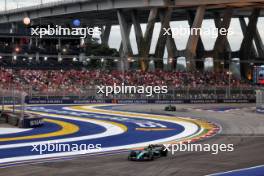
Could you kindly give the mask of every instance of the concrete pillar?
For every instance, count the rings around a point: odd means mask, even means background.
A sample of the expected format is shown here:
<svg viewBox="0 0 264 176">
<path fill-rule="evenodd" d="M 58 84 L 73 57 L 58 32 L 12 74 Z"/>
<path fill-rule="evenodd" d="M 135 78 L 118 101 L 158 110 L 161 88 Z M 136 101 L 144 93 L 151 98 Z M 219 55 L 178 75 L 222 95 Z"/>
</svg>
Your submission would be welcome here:
<svg viewBox="0 0 264 176">
<path fill-rule="evenodd" d="M 247 60 L 251 60 L 253 56 L 252 57 L 252 52 L 251 52 L 254 45 L 253 44 L 253 39 L 256 32 L 258 18 L 260 14 L 260 9 L 254 9 L 250 17 L 249 18 L 249 22 L 247 27 L 246 30 L 243 41 L 242 42 L 239 54 L 240 56 L 240 60 L 242 61 Z M 245 77 L 248 77 L 249 74 L 253 74 L 251 72 L 250 64 L 248 63 L 243 62 L 242 64 L 241 62 L 241 75 Z"/>
<path fill-rule="evenodd" d="M 39 52 L 37 52 L 36 55 L 36 61 L 38 64 L 40 60 L 39 59 L 40 55 L 39 57 Z"/>
<path fill-rule="evenodd" d="M 124 46 L 122 40 L 119 48 L 119 51 L 120 57 L 130 57 L 134 54 L 132 54 L 132 48 L 131 51 L 131 55 L 129 56 L 125 54 L 124 50 Z M 133 25 L 129 24 L 127 26 L 127 35 L 130 36 L 132 26 Z"/>
<path fill-rule="evenodd" d="M 118 61 L 117 66 L 119 71 L 125 71 L 129 70 L 129 63 L 127 59 L 128 58 L 120 58 L 122 59 Z"/>
<path fill-rule="evenodd" d="M 17 24 L 13 22 L 12 24 L 11 22 L 11 26 L 10 33 L 13 34 L 17 33 Z"/>
<path fill-rule="evenodd" d="M 40 38 L 39 40 L 37 36 L 35 39 L 35 46 L 38 47 L 39 46 L 39 42 Z"/>
<path fill-rule="evenodd" d="M 15 23 L 11 23 L 11 26 L 10 33 L 13 34 L 17 33 L 17 24 Z M 15 42 L 15 37 L 12 37 L 12 44 L 16 43 Z"/>
<path fill-rule="evenodd" d="M 155 61 L 153 59 L 154 64 L 152 64 L 151 59 L 150 60 L 148 59 L 150 47 L 152 39 L 153 32 L 156 19 L 158 13 L 157 9 L 152 9 L 150 13 L 147 25 L 147 29 L 145 34 L 143 37 L 143 34 L 139 21 L 137 13 L 135 10 L 131 12 L 132 21 L 134 26 L 136 39 L 140 58 L 140 65 L 142 70 L 150 70 L 147 68 L 151 65 L 153 65 L 153 68 L 149 68 L 152 69 L 156 67 L 156 66 L 160 68 L 161 67 L 163 66 L 163 61 L 161 60 Z M 165 37 L 165 42 L 163 47 L 165 50 L 165 44 L 169 45 L 169 49 L 171 53 L 175 50 L 173 50 L 173 45 L 176 49 L 175 42 L 170 40 L 167 41 L 167 37 Z M 165 12 L 161 16 L 161 21 L 164 21 L 164 18 L 166 18 L 165 11 L 162 12 Z M 165 54 L 162 54 L 162 58 L 163 56 Z"/>
<path fill-rule="evenodd" d="M 91 35 L 87 35 L 87 36 L 84 41 L 85 44 L 89 43 L 92 39 L 93 36 Z M 95 27 L 94 24 L 91 24 L 87 26 L 83 26 L 81 27 L 85 27 L 94 28 Z"/>
<path fill-rule="evenodd" d="M 152 8 L 149 15 L 147 24 L 146 31 L 144 35 L 144 37 L 142 45 L 140 52 L 140 62 L 141 70 L 146 71 L 148 68 L 148 59 L 151 43 L 152 38 L 155 25 L 158 13 L 158 9 L 156 8 Z"/>
<path fill-rule="evenodd" d="M 186 52 L 187 68 L 187 69 L 192 70 L 192 69 L 196 69 L 196 65 L 195 58 L 197 55 L 197 47 L 199 43 L 200 46 L 201 48 L 201 42 L 200 45 L 199 42 L 200 38 L 200 34 L 197 35 L 193 34 L 195 35 L 190 35 L 187 43 Z M 204 6 L 199 6 L 196 11 L 196 13 L 193 22 L 191 26 L 191 29 L 195 29 L 193 28 L 199 29 L 201 28 L 204 17 L 206 7 Z M 199 52 L 201 52 L 200 50 Z"/>
<path fill-rule="evenodd" d="M 156 8 L 152 8 L 150 11 L 146 28 L 146 32 L 145 32 L 142 44 L 142 48 L 141 46 L 139 54 L 141 58 L 140 59 L 141 70 L 146 71 L 148 66 L 148 64 L 147 62 L 149 54 L 151 43 L 152 38 L 153 34 L 154 27 L 155 25 L 158 12 L 158 9 Z"/>
<path fill-rule="evenodd" d="M 134 27 L 136 40 L 137 43 L 138 53 L 140 52 L 143 40 L 143 34 L 140 24 L 138 15 L 136 10 L 133 10 L 131 13 L 132 22 Z"/>
<path fill-rule="evenodd" d="M 173 68 L 172 69 L 173 71 L 175 65 L 175 69 L 177 66 L 177 62 L 173 62 L 175 61 L 176 61 L 177 52 L 177 48 L 174 40 L 171 35 L 169 36 L 167 36 L 166 42 L 166 46 L 168 54 L 168 58 L 170 59 L 173 59 L 173 61 L 172 63 L 168 63 L 168 65 L 171 64 Z M 162 63 L 163 65 L 163 62 Z"/>
<path fill-rule="evenodd" d="M 112 25 L 110 24 L 106 24 L 104 28 L 102 27 L 101 41 L 103 45 L 108 46 L 110 45 L 108 45 L 111 29 Z"/>
<path fill-rule="evenodd" d="M 33 39 L 34 38 L 30 37 L 29 42 L 29 48 L 31 48 L 33 43 Z"/>
<path fill-rule="evenodd" d="M 149 62 L 148 71 L 154 72 L 156 69 L 156 63 L 155 59 L 150 59 Z"/>
<path fill-rule="evenodd" d="M 166 41 L 167 39 L 167 35 L 164 35 L 164 28 L 167 29 L 170 27 L 170 23 L 172 12 L 172 8 L 167 8 L 165 9 L 160 9 L 159 15 L 160 17 L 161 25 L 161 29 L 160 31 L 158 40 L 155 51 L 155 57 L 158 58 L 163 58 L 165 50 Z"/>
<path fill-rule="evenodd" d="M 167 62 L 165 69 L 167 71 L 172 71 L 176 70 L 177 65 L 176 67 L 177 59 L 173 58 L 169 58 L 168 57 Z"/>
<path fill-rule="evenodd" d="M 254 40 L 256 45 L 256 48 L 258 52 L 258 54 L 260 58 L 264 58 L 264 44 L 263 43 L 259 32 L 257 28 L 256 30 L 256 34 L 255 32 Z"/>
<path fill-rule="evenodd" d="M 221 64 L 221 60 L 222 62 L 225 60 L 230 60 L 230 58 L 226 58 L 226 54 L 224 53 L 229 53 L 231 52 L 231 48 L 227 38 L 227 35 L 221 35 L 219 31 L 214 47 L 213 52 L 214 50 L 214 60 L 218 60 L 216 61 L 214 61 L 214 67 L 215 71 L 220 71 L 222 66 Z M 224 13 L 224 15 L 222 21 L 220 16 L 216 16 L 215 21 L 216 29 L 217 27 L 220 31 L 221 28 L 228 30 L 229 29 L 232 17 L 233 11 L 232 9 L 226 9 Z"/>
<path fill-rule="evenodd" d="M 117 10 L 117 14 L 120 27 L 121 35 L 122 38 L 123 52 L 126 57 L 131 57 L 133 55 L 130 41 L 129 36 L 129 29 L 128 25 L 129 26 L 126 19 L 124 14 L 122 10 Z"/>
<path fill-rule="evenodd" d="M 242 31 L 244 38 L 245 38 L 247 34 L 246 35 L 247 29 L 247 25 L 245 20 L 244 17 L 240 17 L 239 19 Z M 252 56 L 257 57 L 257 52 L 255 46 L 253 44 L 253 40 L 252 42 L 252 46 L 249 47 L 251 48 L 247 48 L 251 51 L 249 51 Z"/>
<path fill-rule="evenodd" d="M 173 40 L 172 36 L 167 36 L 166 42 L 166 46 L 168 54 L 168 57 L 173 58 L 175 58 L 176 57 L 177 49 L 174 39 Z"/>
<path fill-rule="evenodd" d="M 62 49 L 61 46 L 61 40 L 62 39 L 58 38 L 58 50 L 60 51 Z"/>
</svg>

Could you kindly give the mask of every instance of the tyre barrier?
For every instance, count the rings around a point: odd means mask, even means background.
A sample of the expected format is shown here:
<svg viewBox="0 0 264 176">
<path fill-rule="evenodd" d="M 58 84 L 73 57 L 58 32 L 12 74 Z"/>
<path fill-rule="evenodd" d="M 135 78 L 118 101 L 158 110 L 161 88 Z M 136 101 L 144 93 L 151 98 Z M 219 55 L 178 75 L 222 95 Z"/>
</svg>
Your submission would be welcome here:
<svg viewBox="0 0 264 176">
<path fill-rule="evenodd" d="M 259 108 L 257 107 L 256 109 L 257 113 L 263 113 L 264 115 L 264 108 Z"/>
<path fill-rule="evenodd" d="M 0 123 L 5 123 L 10 125 L 15 126 L 22 128 L 36 128 L 42 126 L 44 123 L 43 118 L 40 117 L 35 115 L 29 114 L 24 114 L 24 117 L 21 121 L 20 114 L 15 113 L 11 112 L 4 112 L 3 114 L 2 112 L 0 119 Z"/>
<path fill-rule="evenodd" d="M 30 114 L 26 114 L 24 120 L 22 122 L 22 128 L 33 128 L 42 127 L 40 126 L 44 125 L 43 117 L 42 119 L 41 117 L 34 115 Z"/>
<path fill-rule="evenodd" d="M 18 126 L 19 124 L 19 118 L 16 114 L 9 112 L 4 112 L 3 114 L 2 112 L 1 118 L 4 123 L 14 126 Z"/>
</svg>

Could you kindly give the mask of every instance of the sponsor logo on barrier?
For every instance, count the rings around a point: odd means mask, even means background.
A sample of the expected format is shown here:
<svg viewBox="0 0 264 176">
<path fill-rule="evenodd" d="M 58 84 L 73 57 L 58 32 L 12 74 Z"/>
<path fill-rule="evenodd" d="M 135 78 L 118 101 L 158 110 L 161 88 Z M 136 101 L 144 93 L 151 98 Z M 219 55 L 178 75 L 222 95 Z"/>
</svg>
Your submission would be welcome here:
<svg viewBox="0 0 264 176">
<path fill-rule="evenodd" d="M 57 99 L 52 99 L 52 97 L 50 97 L 50 99 L 43 98 L 37 99 L 28 99 L 27 98 L 26 103 L 31 104 L 80 104 L 109 103 L 130 104 L 136 103 L 139 104 L 149 104 L 147 103 L 156 104 L 179 104 L 190 103 L 194 104 L 209 103 L 255 103 L 257 99 L 234 99 L 232 100 L 228 99 L 217 99 L 205 100 L 197 99 L 199 100 L 183 99 L 170 100 L 162 99 L 164 100 L 152 99 L 148 99 L 150 100 L 144 99 L 111 99 L 111 98 L 103 100 L 86 99 L 80 100 L 76 98 L 65 99 L 61 98 Z M 4 104 L 11 104 L 14 102 L 12 101 L 9 102 Z"/>
<path fill-rule="evenodd" d="M 44 123 L 42 119 L 37 119 L 39 120 L 30 120 L 30 127 L 39 126 L 43 125 Z"/>
</svg>

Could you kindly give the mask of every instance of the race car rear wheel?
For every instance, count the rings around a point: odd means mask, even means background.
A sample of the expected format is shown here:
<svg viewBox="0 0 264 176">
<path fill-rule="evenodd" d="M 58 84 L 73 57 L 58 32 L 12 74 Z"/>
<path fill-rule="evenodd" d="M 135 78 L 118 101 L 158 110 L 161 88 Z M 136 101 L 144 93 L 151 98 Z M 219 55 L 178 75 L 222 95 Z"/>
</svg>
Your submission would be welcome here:
<svg viewBox="0 0 264 176">
<path fill-rule="evenodd" d="M 166 156 L 168 155 L 168 151 L 166 150 L 162 150 L 161 152 L 161 156 L 167 157 Z"/>
<path fill-rule="evenodd" d="M 152 154 L 150 157 L 149 155 L 149 160 L 152 161 L 154 160 L 154 156 Z"/>
</svg>

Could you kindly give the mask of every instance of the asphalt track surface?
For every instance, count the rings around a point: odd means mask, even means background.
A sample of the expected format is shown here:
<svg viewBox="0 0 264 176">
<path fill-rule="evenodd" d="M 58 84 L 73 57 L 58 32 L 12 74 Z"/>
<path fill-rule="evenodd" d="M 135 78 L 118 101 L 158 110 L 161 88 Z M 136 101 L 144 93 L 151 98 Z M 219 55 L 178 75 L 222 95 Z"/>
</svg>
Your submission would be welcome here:
<svg viewBox="0 0 264 176">
<path fill-rule="evenodd" d="M 59 175 L 70 176 L 74 175 L 78 176 L 97 175 L 127 176 L 131 175 L 144 176 L 162 175 L 181 176 L 200 176 L 225 171 L 260 165 L 264 165 L 264 115 L 254 113 L 253 104 L 242 104 L 238 105 L 177 105 L 178 112 L 168 113 L 177 116 L 183 116 L 195 118 L 200 118 L 217 123 L 222 126 L 222 130 L 221 134 L 205 140 L 199 143 L 218 144 L 234 144 L 235 148 L 234 152 L 221 152 L 216 155 L 206 152 L 179 152 L 166 158 L 160 158 L 151 162 L 133 162 L 127 161 L 127 152 L 119 154 L 103 156 L 87 156 L 71 159 L 32 164 L 0 169 L 0 175 L 28 176 L 29 175 Z M 115 109 L 129 111 L 147 112 L 160 114 L 165 113 L 163 109 L 165 105 L 127 105 L 120 107 L 114 107 Z"/>
</svg>

